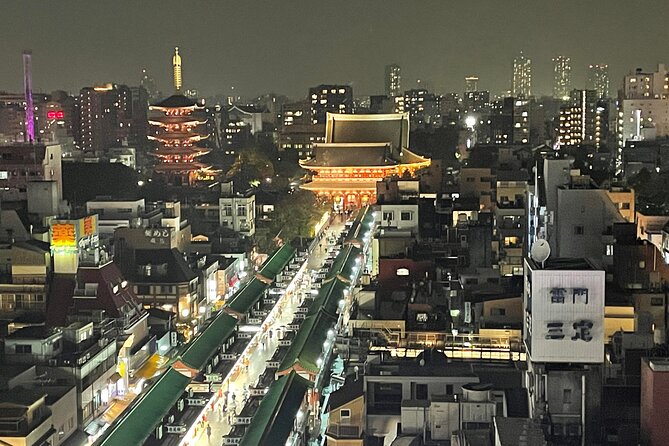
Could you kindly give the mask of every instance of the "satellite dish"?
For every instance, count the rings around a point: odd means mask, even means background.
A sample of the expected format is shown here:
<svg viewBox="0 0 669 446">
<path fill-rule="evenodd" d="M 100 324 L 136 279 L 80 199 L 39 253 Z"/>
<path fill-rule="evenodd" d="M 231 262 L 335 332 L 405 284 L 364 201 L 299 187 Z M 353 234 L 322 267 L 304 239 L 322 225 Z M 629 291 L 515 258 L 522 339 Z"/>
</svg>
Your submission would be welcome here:
<svg viewBox="0 0 669 446">
<path fill-rule="evenodd" d="M 544 263 L 549 257 L 551 252 L 549 243 L 544 239 L 538 239 L 532 246 L 530 251 L 530 255 L 532 259 L 536 262 L 541 263 L 542 267 Z"/>
</svg>

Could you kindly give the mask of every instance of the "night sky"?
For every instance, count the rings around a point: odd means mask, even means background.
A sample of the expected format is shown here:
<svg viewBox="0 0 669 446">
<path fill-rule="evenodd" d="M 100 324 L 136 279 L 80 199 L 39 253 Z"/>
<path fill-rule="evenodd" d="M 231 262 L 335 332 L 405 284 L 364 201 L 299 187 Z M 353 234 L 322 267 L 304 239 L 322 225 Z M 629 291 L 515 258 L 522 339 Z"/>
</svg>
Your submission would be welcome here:
<svg viewBox="0 0 669 446">
<path fill-rule="evenodd" d="M 586 66 L 590 63 L 609 63 L 612 91 L 616 90 L 622 76 L 634 67 L 654 68 L 658 62 L 669 62 L 669 28 L 666 24 L 667 0 L 589 0 L 481 0 L 475 1 L 453 0 L 348 0 L 344 1 L 300 0 L 180 0 L 104 0 L 2 0 L 0 19 L 0 90 L 22 91 L 22 49 L 32 49 L 35 92 L 62 89 L 77 92 L 82 86 L 111 81 L 137 86 L 142 68 L 147 68 L 164 93 L 171 93 L 171 56 L 174 46 L 181 47 L 185 88 L 197 88 L 201 95 L 228 94 L 233 86 L 238 95 L 250 96 L 271 91 L 297 98 L 306 96 L 307 87 L 323 83 L 350 83 L 356 96 L 382 93 L 384 64 L 399 63 L 403 69 L 402 89 L 414 88 L 419 78 L 437 93 L 463 91 L 465 74 L 474 73 L 481 77 L 480 88 L 498 93 L 510 87 L 512 57 L 521 49 L 533 60 L 533 94 L 551 92 L 551 57 L 561 53 L 572 58 L 573 87 L 584 87 Z"/>
</svg>

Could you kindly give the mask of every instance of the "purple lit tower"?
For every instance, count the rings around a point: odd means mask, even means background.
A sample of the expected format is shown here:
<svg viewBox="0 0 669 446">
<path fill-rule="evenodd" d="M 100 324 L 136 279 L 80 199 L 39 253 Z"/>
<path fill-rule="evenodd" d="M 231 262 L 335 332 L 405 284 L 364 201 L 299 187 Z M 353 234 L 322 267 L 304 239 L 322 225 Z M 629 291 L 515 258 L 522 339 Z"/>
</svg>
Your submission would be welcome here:
<svg viewBox="0 0 669 446">
<path fill-rule="evenodd" d="M 25 101 L 26 105 L 25 110 L 25 131 L 26 129 L 25 138 L 26 142 L 34 143 L 35 139 L 34 110 L 32 91 L 32 63 L 31 61 L 32 55 L 31 51 L 24 51 L 23 54 L 24 76 L 24 85 Z"/>
</svg>

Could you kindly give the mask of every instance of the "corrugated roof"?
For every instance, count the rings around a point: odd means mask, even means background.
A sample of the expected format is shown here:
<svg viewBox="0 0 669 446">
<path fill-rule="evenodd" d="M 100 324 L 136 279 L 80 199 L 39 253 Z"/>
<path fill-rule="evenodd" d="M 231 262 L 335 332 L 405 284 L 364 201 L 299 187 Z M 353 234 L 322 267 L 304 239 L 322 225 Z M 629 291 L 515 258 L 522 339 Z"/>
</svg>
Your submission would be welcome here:
<svg viewBox="0 0 669 446">
<path fill-rule="evenodd" d="M 240 290 L 232 297 L 227 307 L 228 308 L 239 314 L 245 314 L 258 302 L 269 285 L 255 278 L 253 278 Z"/>
<path fill-rule="evenodd" d="M 275 383 L 271 385 L 268 392 L 264 397 L 244 436 L 240 442 L 240 446 L 273 446 L 285 444 L 294 426 L 295 418 L 310 385 L 309 381 L 301 377 L 295 372 L 291 373 L 278 379 Z"/>
<path fill-rule="evenodd" d="M 279 367 L 277 372 L 284 372 L 294 368 L 315 373 L 320 369 L 316 362 L 321 355 L 324 341 L 326 340 L 328 331 L 333 328 L 336 322 L 336 317 L 331 314 L 324 311 L 321 311 L 306 318 Z"/>
<path fill-rule="evenodd" d="M 236 327 L 237 319 L 224 312 L 220 312 L 210 324 L 196 337 L 189 343 L 181 355 L 181 359 L 189 366 L 201 370 L 219 347 L 222 340 L 227 339 L 234 331 Z"/>
<path fill-rule="evenodd" d="M 262 266 L 260 273 L 263 277 L 274 280 L 277 274 L 291 261 L 295 254 L 296 250 L 289 244 L 285 244 L 269 257 Z"/>
<path fill-rule="evenodd" d="M 191 379 L 170 368 L 125 412 L 106 432 L 104 436 L 96 442 L 96 446 L 138 446 L 143 444 L 177 401 Z"/>
</svg>

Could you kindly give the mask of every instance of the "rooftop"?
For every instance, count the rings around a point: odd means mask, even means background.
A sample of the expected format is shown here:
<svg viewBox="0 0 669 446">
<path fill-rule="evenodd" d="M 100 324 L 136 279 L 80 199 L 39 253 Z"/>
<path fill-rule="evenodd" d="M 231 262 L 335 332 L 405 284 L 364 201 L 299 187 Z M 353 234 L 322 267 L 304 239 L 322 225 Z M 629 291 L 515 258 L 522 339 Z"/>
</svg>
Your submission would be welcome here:
<svg viewBox="0 0 669 446">
<path fill-rule="evenodd" d="M 155 107 L 166 107 L 173 108 L 192 107 L 196 105 L 194 101 L 183 95 L 176 94 L 164 99 L 161 101 L 152 105 Z"/>
<path fill-rule="evenodd" d="M 528 257 L 527 261 L 533 270 L 590 270 L 594 271 L 602 269 L 597 267 L 588 260 L 584 258 L 549 258 L 545 261 L 543 266 L 532 259 Z"/>
<path fill-rule="evenodd" d="M 14 332 L 6 337 L 6 339 L 46 339 L 56 334 L 60 333 L 60 330 L 50 329 L 43 325 L 36 325 L 24 327 Z"/>
</svg>

